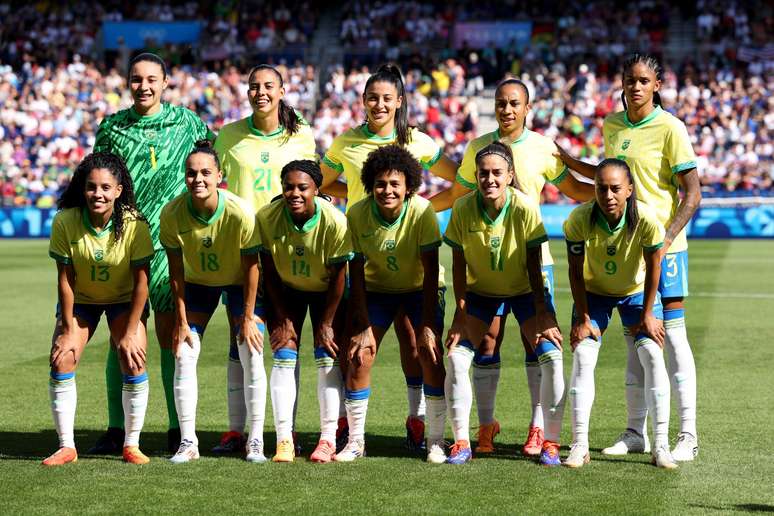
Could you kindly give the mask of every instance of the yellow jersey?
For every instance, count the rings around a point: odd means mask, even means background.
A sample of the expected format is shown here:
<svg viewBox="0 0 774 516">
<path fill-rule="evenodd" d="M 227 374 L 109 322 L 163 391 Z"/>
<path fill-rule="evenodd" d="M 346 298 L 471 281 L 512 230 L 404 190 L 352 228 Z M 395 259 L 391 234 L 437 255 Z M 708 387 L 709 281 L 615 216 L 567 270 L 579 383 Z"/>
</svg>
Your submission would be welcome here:
<svg viewBox="0 0 774 516">
<path fill-rule="evenodd" d="M 130 302 L 134 286 L 132 268 L 150 263 L 154 254 L 149 225 L 134 214 L 124 215 L 123 232 L 121 239 L 116 242 L 112 219 L 103 230 L 98 232 L 92 226 L 86 208 L 68 208 L 57 213 L 53 221 L 48 254 L 58 262 L 73 267 L 76 277 L 74 291 L 75 303 L 94 304 L 110 304 Z"/>
<path fill-rule="evenodd" d="M 161 212 L 160 233 L 160 240 L 166 250 L 183 255 L 185 282 L 215 287 L 242 284 L 244 278 L 241 255 L 259 253 L 259 242 L 254 234 L 254 215 L 248 202 L 228 191 L 217 189 L 218 204 L 214 213 L 208 219 L 194 210 L 190 194 L 186 191 L 168 203 Z"/>
</svg>

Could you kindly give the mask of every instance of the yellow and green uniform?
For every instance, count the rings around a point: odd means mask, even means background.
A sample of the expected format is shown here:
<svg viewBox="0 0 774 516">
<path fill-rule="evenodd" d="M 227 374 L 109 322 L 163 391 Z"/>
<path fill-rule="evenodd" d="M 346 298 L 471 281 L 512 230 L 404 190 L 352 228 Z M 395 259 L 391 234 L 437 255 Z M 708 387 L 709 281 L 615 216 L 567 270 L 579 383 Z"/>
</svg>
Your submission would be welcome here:
<svg viewBox="0 0 774 516">
<path fill-rule="evenodd" d="M 270 254 L 282 282 L 293 289 L 311 292 L 323 292 L 328 290 L 330 277 L 328 267 L 338 263 L 349 261 L 353 256 L 353 249 L 345 215 L 329 202 L 319 197 L 315 197 L 315 213 L 301 228 L 293 222 L 283 197 L 260 209 L 256 216 L 256 230 L 262 252 Z"/>
<path fill-rule="evenodd" d="M 467 289 L 473 293 L 491 297 L 509 297 L 532 292 L 526 266 L 527 249 L 537 247 L 548 240 L 538 206 L 525 194 L 510 187 L 506 191 L 506 203 L 494 221 L 489 217 L 484 208 L 481 194 L 477 191 L 469 193 L 455 201 L 444 239 L 448 245 L 463 252 L 467 265 Z"/>
<path fill-rule="evenodd" d="M 112 220 L 99 232 L 94 229 L 88 217 L 88 211 L 84 208 L 68 208 L 57 213 L 53 221 L 50 242 L 49 255 L 58 262 L 73 267 L 76 277 L 74 291 L 75 303 L 92 304 L 106 304 L 127 303 L 131 301 L 134 284 L 132 268 L 150 263 L 154 253 L 148 224 L 132 214 L 125 214 L 123 221 L 123 233 L 121 239 L 116 241 Z"/>
<path fill-rule="evenodd" d="M 281 126 L 272 133 L 264 134 L 254 127 L 252 116 L 223 126 L 218 134 L 214 147 L 219 157 L 224 177 L 228 184 L 228 190 L 249 202 L 254 213 L 267 204 L 276 196 L 282 193 L 280 171 L 290 161 L 303 159 L 316 160 L 315 142 L 311 127 L 305 122 L 301 122 L 297 132 L 291 135 Z"/>
<path fill-rule="evenodd" d="M 560 184 L 566 177 L 569 171 L 565 164 L 557 157 L 553 155 L 555 151 L 555 145 L 551 139 L 531 130 L 524 128 L 521 136 L 509 145 L 513 154 L 516 177 L 522 190 L 531 198 L 533 202 L 539 205 L 541 201 L 541 193 L 546 182 L 556 185 Z M 476 167 L 475 156 L 482 148 L 496 141 L 500 141 L 499 129 L 478 137 L 470 142 L 466 148 L 462 163 L 458 170 L 456 179 L 458 183 L 472 190 L 477 190 Z M 545 266 L 554 264 L 547 243 L 541 250 L 542 263 Z"/>
<path fill-rule="evenodd" d="M 663 246 L 664 228 L 651 208 L 643 204 L 638 205 L 639 222 L 632 235 L 628 235 L 625 214 L 617 225 L 611 228 L 595 200 L 591 200 L 575 208 L 565 222 L 563 227 L 568 246 L 568 253 L 579 254 L 585 250 L 584 271 L 584 281 L 588 292 L 609 296 L 626 296 L 643 291 L 646 271 L 642 250 L 655 251 Z"/>
<path fill-rule="evenodd" d="M 254 233 L 254 216 L 247 201 L 227 191 L 218 189 L 218 204 L 214 213 L 208 219 L 194 211 L 190 194 L 185 192 L 174 199 L 165 206 L 161 214 L 161 241 L 166 250 L 183 255 L 185 282 L 213 287 L 243 284 L 242 254 L 258 253 L 259 244 Z"/>
<path fill-rule="evenodd" d="M 392 224 L 383 219 L 372 196 L 366 198 L 354 204 L 347 214 L 355 255 L 363 257 L 365 261 L 365 276 L 366 290 L 370 292 L 397 293 L 417 291 L 423 289 L 424 271 L 420 253 L 440 247 L 441 237 L 436 215 L 429 201 L 415 194 L 404 202 L 400 215 Z"/>
<path fill-rule="evenodd" d="M 349 130 L 335 138 L 330 148 L 323 157 L 323 163 L 332 169 L 344 174 L 347 184 L 347 210 L 356 203 L 367 196 L 361 178 L 362 167 L 369 153 L 383 146 L 396 143 L 397 134 L 395 130 L 389 137 L 381 137 L 368 130 L 367 123 Z M 405 147 L 425 169 L 429 169 L 442 157 L 442 150 L 439 146 L 431 137 L 415 128 L 410 128 L 410 141 Z"/>
<path fill-rule="evenodd" d="M 679 203 L 678 189 L 679 185 L 677 174 L 696 168 L 696 159 L 686 127 L 681 121 L 657 105 L 653 112 L 636 124 L 630 122 L 625 111 L 610 115 L 604 120 L 603 131 L 606 157 L 625 160 L 632 171 L 639 200 L 651 207 L 661 225 L 666 228 L 676 213 Z M 685 251 L 687 247 L 686 233 L 684 228 L 671 244 L 670 253 Z"/>
</svg>

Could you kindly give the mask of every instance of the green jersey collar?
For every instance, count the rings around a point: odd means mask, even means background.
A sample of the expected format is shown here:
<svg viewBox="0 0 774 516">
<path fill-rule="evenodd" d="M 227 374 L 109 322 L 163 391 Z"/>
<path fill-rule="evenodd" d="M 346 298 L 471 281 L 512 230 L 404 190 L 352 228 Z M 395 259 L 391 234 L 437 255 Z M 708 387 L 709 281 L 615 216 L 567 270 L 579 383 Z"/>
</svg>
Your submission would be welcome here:
<svg viewBox="0 0 774 516">
<path fill-rule="evenodd" d="M 198 222 L 205 225 L 209 225 L 216 221 L 223 213 L 225 206 L 225 196 L 217 189 L 218 202 L 215 212 L 208 218 L 206 218 L 197 213 L 192 203 L 192 198 L 189 192 L 186 195 L 187 207 L 192 217 Z"/>
<path fill-rule="evenodd" d="M 593 209 L 597 211 L 596 221 L 598 226 L 609 235 L 613 235 L 614 234 L 623 228 L 626 223 L 626 217 L 627 207 L 625 204 L 623 213 L 618 223 L 615 228 L 610 228 L 609 224 L 601 209 L 595 201 Z"/>
<path fill-rule="evenodd" d="M 283 209 L 288 222 L 295 231 L 301 233 L 307 233 L 313 229 L 316 226 L 320 219 L 321 206 L 320 205 L 317 196 L 314 198 L 315 212 L 313 216 L 303 224 L 303 226 L 299 228 L 296 223 L 292 218 L 286 204 L 285 204 Z"/>
<path fill-rule="evenodd" d="M 515 141 L 511 142 L 511 146 L 517 145 L 523 143 L 528 137 L 531 131 L 525 127 L 524 127 L 521 134 Z M 494 141 L 500 141 L 501 137 L 500 133 L 499 128 L 494 132 Z"/>
<path fill-rule="evenodd" d="M 255 127 L 253 120 L 252 115 L 247 117 L 247 123 L 250 130 L 253 134 L 263 139 L 270 139 L 275 137 L 279 135 L 284 131 L 284 127 L 280 124 L 277 129 L 267 134 L 263 133 Z"/>
<path fill-rule="evenodd" d="M 395 221 L 391 223 L 385 220 L 382 216 L 380 212 L 377 204 L 372 195 L 371 198 L 371 204 L 372 212 L 379 223 L 385 228 L 390 229 L 394 228 L 400 225 L 407 211 L 409 200 L 405 199 L 398 217 Z"/>
<path fill-rule="evenodd" d="M 656 105 L 651 113 L 637 123 L 632 123 L 628 117 L 628 113 L 624 110 L 624 121 L 627 127 L 634 128 L 640 127 L 645 125 L 651 121 L 660 114 L 662 113 L 662 108 L 658 105 Z"/>
<path fill-rule="evenodd" d="M 101 238 L 107 235 L 113 226 L 113 222 L 112 217 L 110 219 L 101 231 L 97 231 L 92 225 L 88 215 L 88 210 L 85 206 L 82 210 L 82 220 L 85 227 L 90 233 L 98 238 Z"/>
<path fill-rule="evenodd" d="M 130 117 L 135 120 L 150 121 L 162 117 L 167 109 L 167 103 L 161 103 L 160 108 L 158 112 L 151 115 L 142 115 L 138 113 L 133 106 L 129 108 Z"/>
<path fill-rule="evenodd" d="M 494 220 L 490 218 L 483 203 L 483 197 L 479 190 L 476 192 L 477 202 L 484 221 L 488 226 L 501 224 L 503 219 L 509 208 L 511 201 L 512 193 L 508 187 L 506 190 L 506 200 L 504 205 Z"/>
<path fill-rule="evenodd" d="M 370 140 L 386 142 L 395 140 L 397 133 L 396 129 L 394 128 L 390 136 L 385 137 L 379 136 L 375 133 L 371 132 L 368 127 L 367 123 L 365 123 L 361 126 L 363 134 Z"/>
</svg>

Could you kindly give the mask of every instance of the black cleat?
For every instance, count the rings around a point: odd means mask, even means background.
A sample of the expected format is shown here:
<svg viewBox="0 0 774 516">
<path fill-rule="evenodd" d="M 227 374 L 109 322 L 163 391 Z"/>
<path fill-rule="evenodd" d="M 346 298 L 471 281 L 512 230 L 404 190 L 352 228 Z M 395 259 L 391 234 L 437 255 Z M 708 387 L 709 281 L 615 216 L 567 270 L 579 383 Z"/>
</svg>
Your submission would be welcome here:
<svg viewBox="0 0 774 516">
<path fill-rule="evenodd" d="M 167 444 L 169 453 L 174 454 L 176 453 L 180 445 L 181 441 L 181 434 L 179 428 L 172 428 L 167 431 Z"/>
<path fill-rule="evenodd" d="M 124 429 L 113 427 L 109 427 L 103 435 L 99 437 L 94 446 L 88 450 L 87 454 L 102 455 L 115 455 L 122 452 L 125 435 Z"/>
</svg>

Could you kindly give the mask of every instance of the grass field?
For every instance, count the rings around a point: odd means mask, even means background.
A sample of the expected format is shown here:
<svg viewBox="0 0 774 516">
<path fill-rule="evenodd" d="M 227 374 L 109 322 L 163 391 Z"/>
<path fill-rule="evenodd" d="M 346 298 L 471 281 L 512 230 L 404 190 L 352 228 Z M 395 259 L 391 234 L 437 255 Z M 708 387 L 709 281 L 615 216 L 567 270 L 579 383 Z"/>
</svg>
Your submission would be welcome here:
<svg viewBox="0 0 774 516">
<path fill-rule="evenodd" d="M 774 512 L 774 458 L 770 449 L 774 421 L 774 347 L 774 241 L 696 241 L 691 243 L 690 284 L 692 293 L 687 310 L 688 327 L 699 374 L 699 427 L 701 451 L 698 460 L 670 473 L 649 466 L 649 457 L 604 458 L 599 452 L 622 430 L 625 422 L 623 379 L 625 352 L 617 317 L 610 329 L 597 366 L 597 395 L 591 421 L 592 464 L 580 470 L 546 469 L 517 455 L 516 448 L 525 439 L 529 406 L 521 349 L 510 321 L 504 349 L 497 413 L 503 427 L 497 455 L 477 458 L 465 467 L 431 466 L 404 451 L 405 389 L 393 335 L 387 335 L 374 372 L 367 430 L 368 457 L 351 464 L 315 465 L 303 458 L 290 465 L 250 465 L 241 459 L 204 456 L 196 463 L 174 467 L 165 460 L 166 416 L 155 343 L 149 353 L 151 397 L 142 444 L 153 460 L 147 467 L 130 466 L 115 458 L 82 457 L 77 464 L 55 469 L 42 469 L 39 461 L 57 447 L 47 396 L 48 358 L 56 292 L 54 262 L 47 257 L 45 241 L 0 241 L 0 329 L 0 513 L 78 513 L 239 513 L 248 512 L 299 513 L 493 513 L 528 514 L 561 513 L 672 514 L 726 512 Z M 199 364 L 200 392 L 198 422 L 201 451 L 209 450 L 226 426 L 225 377 L 227 334 L 223 313 L 218 313 L 208 331 Z M 85 451 L 101 432 L 106 421 L 104 367 L 107 341 L 104 320 L 78 371 L 77 446 Z M 306 454 L 312 451 L 319 423 L 315 387 L 316 378 L 310 342 L 307 337 L 301 354 L 302 384 L 298 426 Z M 563 245 L 554 241 L 560 324 L 567 333 L 570 307 Z M 271 454 L 274 440 L 271 406 L 268 402 L 265 441 Z M 569 413 L 567 409 L 562 442 L 570 443 Z M 565 368 L 568 375 L 573 357 L 565 350 Z M 675 436 L 677 425 L 673 416 L 670 435 Z M 450 255 L 443 250 L 444 265 L 449 265 Z"/>
</svg>

